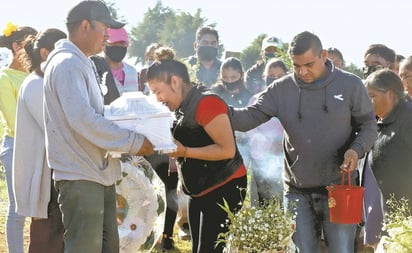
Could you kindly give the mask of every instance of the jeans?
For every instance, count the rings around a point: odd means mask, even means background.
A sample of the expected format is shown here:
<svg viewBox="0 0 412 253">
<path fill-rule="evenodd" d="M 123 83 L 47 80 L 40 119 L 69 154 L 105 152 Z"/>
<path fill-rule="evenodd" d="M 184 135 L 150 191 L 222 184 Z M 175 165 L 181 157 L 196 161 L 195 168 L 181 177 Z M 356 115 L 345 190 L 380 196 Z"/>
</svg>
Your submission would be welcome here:
<svg viewBox="0 0 412 253">
<path fill-rule="evenodd" d="M 285 204 L 288 209 L 291 210 L 296 217 L 296 230 L 292 238 L 296 247 L 296 252 L 303 253 L 317 253 L 321 252 L 320 243 L 321 235 L 323 234 L 328 249 L 328 253 L 354 253 L 354 244 L 356 232 L 356 224 L 336 224 L 329 221 L 328 195 L 324 193 L 303 193 L 287 192 L 285 195 Z"/>
<path fill-rule="evenodd" d="M 98 183 L 83 180 L 69 181 L 57 181 L 55 185 L 58 192 L 58 201 L 62 213 L 64 229 L 64 253 L 119 253 L 119 240 L 116 211 L 116 193 L 114 185 L 108 186 L 104 186 Z"/>
<path fill-rule="evenodd" d="M 24 253 L 24 247 L 23 234 L 25 219 L 25 217 L 20 215 L 16 213 L 16 205 L 14 196 L 13 181 L 12 165 L 13 161 L 13 152 L 14 138 L 5 136 L 3 141 L 0 155 L 0 159 L 5 170 L 6 177 L 6 181 L 8 193 L 9 204 L 6 222 L 6 236 L 8 251 L 10 253 Z"/>
</svg>

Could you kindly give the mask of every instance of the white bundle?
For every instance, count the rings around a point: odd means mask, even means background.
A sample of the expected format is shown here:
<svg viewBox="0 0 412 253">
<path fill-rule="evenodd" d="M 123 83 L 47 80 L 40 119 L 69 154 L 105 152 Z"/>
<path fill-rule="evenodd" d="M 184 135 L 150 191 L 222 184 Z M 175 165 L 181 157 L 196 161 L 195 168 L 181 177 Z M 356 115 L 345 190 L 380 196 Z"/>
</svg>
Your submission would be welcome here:
<svg viewBox="0 0 412 253">
<path fill-rule="evenodd" d="M 174 152 L 177 147 L 173 140 L 170 128 L 171 129 L 173 122 L 173 114 L 168 109 L 168 108 L 157 102 L 149 99 L 147 96 L 140 92 L 125 92 L 122 96 L 113 101 L 110 105 L 105 106 L 104 116 L 118 125 L 123 128 L 129 129 L 145 136 L 153 145 L 155 150 L 164 153 Z"/>
</svg>

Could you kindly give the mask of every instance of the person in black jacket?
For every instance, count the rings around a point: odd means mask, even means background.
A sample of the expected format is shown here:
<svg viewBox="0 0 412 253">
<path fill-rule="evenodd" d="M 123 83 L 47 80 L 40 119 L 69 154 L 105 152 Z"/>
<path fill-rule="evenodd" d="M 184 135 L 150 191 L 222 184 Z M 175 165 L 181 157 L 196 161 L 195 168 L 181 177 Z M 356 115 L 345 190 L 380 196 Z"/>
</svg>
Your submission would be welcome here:
<svg viewBox="0 0 412 253">
<path fill-rule="evenodd" d="M 364 179 L 366 188 L 365 193 L 365 201 L 369 202 L 367 192 L 377 190 L 376 184 L 380 190 L 384 200 L 374 201 L 381 206 L 371 206 L 379 211 L 387 209 L 385 203 L 393 193 L 397 200 L 403 197 L 412 200 L 412 190 L 410 184 L 410 179 L 412 176 L 412 158 L 411 154 L 412 146 L 412 104 L 404 99 L 405 97 L 402 81 L 396 73 L 388 69 L 381 69 L 369 75 L 365 82 L 366 87 L 378 119 L 378 137 L 373 146 L 368 156 L 368 160 L 372 173 L 365 173 Z M 369 215 L 370 207 L 367 206 L 366 226 L 365 233 L 366 243 L 375 247 L 378 244 L 382 229 L 382 224 L 385 214 L 379 215 Z M 365 182 L 377 182 L 374 184 L 368 184 Z"/>
<path fill-rule="evenodd" d="M 240 60 L 234 57 L 230 57 L 225 59 L 221 66 L 220 75 L 220 81 L 213 85 L 211 89 L 223 99 L 228 105 L 236 107 L 242 107 L 246 106 L 249 100 L 253 94 L 245 87 L 243 76 L 244 72 Z"/>
<path fill-rule="evenodd" d="M 181 180 L 184 192 L 190 196 L 188 209 L 189 223 L 192 239 L 192 253 L 204 253 L 223 252 L 224 243 L 216 244 L 219 234 L 228 232 L 228 226 L 221 226 L 226 223 L 228 215 L 219 205 L 224 205 L 225 200 L 232 213 L 241 208 L 245 195 L 245 191 L 239 189 L 245 189 L 247 185 L 246 169 L 235 141 L 234 134 L 228 115 L 229 109 L 226 103 L 218 96 L 201 84 L 191 84 L 186 65 L 173 59 L 175 53 L 169 48 L 159 48 L 156 52 L 157 59 L 149 68 L 147 75 L 148 84 L 151 90 L 158 100 L 168 106 L 170 110 L 174 111 L 176 118 L 172 130 L 177 146 L 176 151 L 168 155 L 177 158 L 179 180 Z"/>
<path fill-rule="evenodd" d="M 192 80 L 193 81 L 201 82 L 204 86 L 210 87 L 217 81 L 220 71 L 221 61 L 217 58 L 218 56 L 219 36 L 217 30 L 212 27 L 208 26 L 199 27 L 196 33 L 196 40 L 194 43 L 194 49 L 196 54 L 187 58 L 187 62 L 186 63 L 189 69 Z"/>
<path fill-rule="evenodd" d="M 98 56 L 99 55 L 95 55 L 90 57 L 91 59 L 94 63 L 96 67 L 97 74 L 98 76 L 97 77 L 100 81 L 104 98 L 104 105 L 108 105 L 113 101 L 119 97 L 120 97 L 120 94 L 116 86 L 113 74 L 112 73 L 109 64 L 105 61 L 104 57 Z"/>
<path fill-rule="evenodd" d="M 282 41 L 276 37 L 272 36 L 268 36 L 263 39 L 262 43 L 261 60 L 260 60 L 246 71 L 246 87 L 254 94 L 258 93 L 266 87 L 266 83 L 264 79 L 263 74 L 265 67 L 266 63 L 271 59 L 276 57 L 279 50 L 282 49 L 283 45 Z"/>
</svg>

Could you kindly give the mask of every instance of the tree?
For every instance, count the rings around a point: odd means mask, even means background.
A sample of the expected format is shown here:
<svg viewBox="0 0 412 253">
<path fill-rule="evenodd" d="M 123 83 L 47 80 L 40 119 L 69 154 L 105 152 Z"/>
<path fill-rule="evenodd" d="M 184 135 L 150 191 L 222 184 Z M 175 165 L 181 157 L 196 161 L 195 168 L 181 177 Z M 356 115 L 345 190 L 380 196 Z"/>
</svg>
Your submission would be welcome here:
<svg viewBox="0 0 412 253">
<path fill-rule="evenodd" d="M 201 17 L 201 11 L 202 10 L 198 9 L 193 17 L 190 13 L 184 12 L 178 13 L 173 19 L 169 18 L 164 26 L 164 29 L 160 33 L 160 39 L 161 43 L 173 47 L 179 57 L 187 57 L 193 54 L 193 43 L 195 40 L 195 36 L 196 30 L 206 22 L 205 18 Z"/>
<path fill-rule="evenodd" d="M 358 68 L 355 64 L 351 63 L 350 64 L 350 65 L 344 67 L 345 70 L 354 74 L 361 78 L 363 78 L 363 73 L 362 69 Z"/>
<path fill-rule="evenodd" d="M 261 34 L 253 40 L 250 46 L 243 50 L 240 59 L 245 69 L 246 70 L 256 63 L 256 61 L 260 60 L 261 58 L 261 48 L 263 39 L 268 35 L 265 34 Z M 292 66 L 291 60 L 287 52 L 288 47 L 288 43 L 283 43 L 283 45 L 281 49 L 276 55 L 276 57 L 280 59 L 285 63 L 289 70 Z"/>
<path fill-rule="evenodd" d="M 144 54 L 147 46 L 155 42 L 171 47 L 176 51 L 177 57 L 182 58 L 190 56 L 194 53 L 193 47 L 193 43 L 195 40 L 195 35 L 197 28 L 206 24 L 207 19 L 201 16 L 201 9 L 198 9 L 194 15 L 187 12 L 182 12 L 176 11 L 168 7 L 164 7 L 160 1 L 152 8 L 149 8 L 147 12 L 144 15 L 143 21 L 136 26 L 132 28 L 131 35 L 131 45 L 129 49 L 129 55 L 137 58 L 137 61 L 142 62 L 144 61 Z M 223 45 L 219 45 L 220 52 L 223 52 Z M 215 26 L 215 24 L 211 24 L 210 26 Z"/>
<path fill-rule="evenodd" d="M 246 70 L 256 63 L 256 61 L 260 59 L 261 47 L 263 39 L 266 37 L 266 34 L 261 34 L 253 40 L 251 44 L 242 51 L 240 59 L 245 69 Z"/>
<path fill-rule="evenodd" d="M 106 1 L 102 0 L 103 4 L 104 2 L 108 8 L 111 15 L 115 20 L 119 20 L 121 22 L 125 23 L 126 21 L 124 17 L 118 15 L 119 8 L 117 8 L 114 1 Z"/>
<path fill-rule="evenodd" d="M 144 54 L 147 46 L 155 42 L 162 43 L 160 34 L 161 35 L 165 25 L 168 21 L 168 19 L 174 20 L 175 16 L 175 12 L 168 7 L 164 7 L 160 1 L 151 9 L 149 8 L 147 12 L 144 15 L 143 21 L 136 26 L 132 28 L 131 35 L 131 44 L 128 51 L 130 56 L 136 57 L 138 62 L 144 62 Z M 169 30 L 170 34 L 173 30 Z"/>
</svg>

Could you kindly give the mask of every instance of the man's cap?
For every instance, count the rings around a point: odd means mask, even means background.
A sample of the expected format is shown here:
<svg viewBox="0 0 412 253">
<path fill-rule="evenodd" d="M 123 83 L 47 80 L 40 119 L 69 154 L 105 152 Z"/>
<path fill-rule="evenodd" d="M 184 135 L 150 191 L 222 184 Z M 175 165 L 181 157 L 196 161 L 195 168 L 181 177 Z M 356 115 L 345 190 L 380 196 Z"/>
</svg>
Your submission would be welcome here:
<svg viewBox="0 0 412 253">
<path fill-rule="evenodd" d="M 69 11 L 66 22 L 67 24 L 77 22 L 84 20 L 89 20 L 89 21 L 93 20 L 101 22 L 105 24 L 111 28 L 122 28 L 125 24 L 117 21 L 112 18 L 110 14 L 109 10 L 106 5 L 102 2 L 98 0 L 86 0 L 80 2 Z"/>
<path fill-rule="evenodd" d="M 283 44 L 281 40 L 276 37 L 272 36 L 267 36 L 269 37 L 265 37 L 262 42 L 262 50 L 268 49 L 267 48 L 272 46 L 278 48 L 282 48 Z"/>
<path fill-rule="evenodd" d="M 122 41 L 128 43 L 129 43 L 129 39 L 127 31 L 123 28 L 115 29 L 109 28 L 108 31 L 108 35 L 109 37 L 107 41 L 109 43 L 121 42 Z"/>
</svg>

